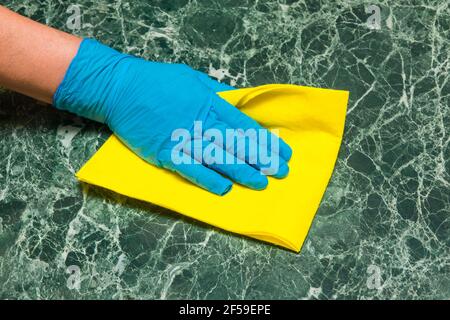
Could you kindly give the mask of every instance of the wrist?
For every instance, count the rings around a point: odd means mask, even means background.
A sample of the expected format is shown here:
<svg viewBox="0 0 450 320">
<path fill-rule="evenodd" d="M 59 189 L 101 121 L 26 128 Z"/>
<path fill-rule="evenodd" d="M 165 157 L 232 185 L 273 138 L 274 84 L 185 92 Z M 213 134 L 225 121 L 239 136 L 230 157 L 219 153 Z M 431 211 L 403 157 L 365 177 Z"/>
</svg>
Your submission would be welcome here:
<svg viewBox="0 0 450 320">
<path fill-rule="evenodd" d="M 70 63 L 78 50 L 81 40 L 76 36 L 60 31 L 20 15 L 0 5 L 0 85 L 44 102 L 50 102 Z"/>
</svg>

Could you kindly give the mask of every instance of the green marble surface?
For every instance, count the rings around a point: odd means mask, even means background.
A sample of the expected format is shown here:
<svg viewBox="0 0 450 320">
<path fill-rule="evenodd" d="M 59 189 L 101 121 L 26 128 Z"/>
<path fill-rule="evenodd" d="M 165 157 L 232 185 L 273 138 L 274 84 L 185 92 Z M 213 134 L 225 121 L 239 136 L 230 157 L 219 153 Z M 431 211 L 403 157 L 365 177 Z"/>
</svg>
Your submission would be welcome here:
<svg viewBox="0 0 450 320">
<path fill-rule="evenodd" d="M 76 34 L 94 37 L 120 50 L 154 60 L 183 62 L 238 86 L 251 86 L 276 82 L 345 89 L 351 91 L 345 135 L 333 177 L 301 253 L 297 254 L 266 244 L 229 234 L 181 217 L 164 209 L 78 183 L 73 175 L 111 133 L 104 126 L 39 104 L 28 98 L 6 91 L 0 93 L 0 298 L 163 299 L 191 298 L 196 299 L 230 298 L 263 299 L 407 299 L 450 298 L 450 75 L 450 6 L 448 1 L 406 1 L 228 0 L 106 0 L 69 2 L 64 0 L 1 0 L 10 8 L 43 23 L 69 31 L 66 21 L 72 13 L 65 12 L 72 3 L 81 8 L 82 25 Z M 381 16 L 380 29 L 369 29 L 365 5 L 379 5 Z"/>
</svg>

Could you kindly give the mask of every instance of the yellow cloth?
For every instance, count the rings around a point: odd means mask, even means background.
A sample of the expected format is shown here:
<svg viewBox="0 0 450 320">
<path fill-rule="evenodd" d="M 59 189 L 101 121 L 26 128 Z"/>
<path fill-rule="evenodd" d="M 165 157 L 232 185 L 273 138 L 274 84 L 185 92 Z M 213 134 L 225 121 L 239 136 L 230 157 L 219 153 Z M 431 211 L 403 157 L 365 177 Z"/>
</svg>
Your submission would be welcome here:
<svg viewBox="0 0 450 320">
<path fill-rule="evenodd" d="M 280 136 L 293 148 L 293 156 L 289 163 L 290 173 L 286 179 L 269 178 L 269 185 L 265 191 L 256 191 L 234 184 L 233 189 L 223 197 L 215 195 L 166 170 L 158 168 L 142 160 L 119 141 L 115 136 L 111 136 L 95 155 L 82 168 L 76 175 L 81 181 L 100 186 L 130 197 L 153 203 L 226 230 L 276 244 L 299 252 L 309 229 L 333 170 L 342 138 L 349 92 L 344 91 L 289 85 L 274 84 L 223 92 L 219 95 L 269 129 L 278 128 Z"/>
</svg>

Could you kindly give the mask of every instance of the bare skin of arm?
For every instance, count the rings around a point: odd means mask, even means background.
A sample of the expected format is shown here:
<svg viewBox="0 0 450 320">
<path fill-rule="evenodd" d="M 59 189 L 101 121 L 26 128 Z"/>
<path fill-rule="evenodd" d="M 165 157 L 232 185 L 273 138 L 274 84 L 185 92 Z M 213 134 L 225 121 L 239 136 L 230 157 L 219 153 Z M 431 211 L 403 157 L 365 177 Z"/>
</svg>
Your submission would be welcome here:
<svg viewBox="0 0 450 320">
<path fill-rule="evenodd" d="M 61 82 L 70 63 L 76 54 L 82 39 L 36 22 L 13 12 L 4 7 L 0 6 L 0 86 L 16 91 L 44 102 L 51 103 L 54 93 Z"/>
</svg>

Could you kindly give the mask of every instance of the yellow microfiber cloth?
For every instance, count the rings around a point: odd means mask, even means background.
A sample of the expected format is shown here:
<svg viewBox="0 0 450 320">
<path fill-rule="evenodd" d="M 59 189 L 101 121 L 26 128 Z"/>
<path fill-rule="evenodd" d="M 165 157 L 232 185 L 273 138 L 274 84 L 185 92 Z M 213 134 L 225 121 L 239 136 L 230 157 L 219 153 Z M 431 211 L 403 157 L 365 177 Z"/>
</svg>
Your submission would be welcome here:
<svg viewBox="0 0 450 320">
<path fill-rule="evenodd" d="M 293 156 L 289 163 L 290 173 L 286 179 L 269 178 L 269 185 L 265 191 L 255 191 L 235 184 L 230 192 L 223 197 L 213 194 L 198 187 L 175 174 L 147 163 L 132 152 L 113 135 L 105 143 L 99 150 L 77 173 L 77 177 L 82 181 L 102 187 L 130 197 L 150 202 L 223 229 L 279 245 L 297 252 L 301 249 L 332 173 L 342 139 L 349 93 L 345 91 L 315 88 L 293 85 L 274 84 L 250 88 L 240 89 L 219 93 L 220 96 L 269 129 L 279 129 L 279 135 L 293 148 Z"/>
</svg>

